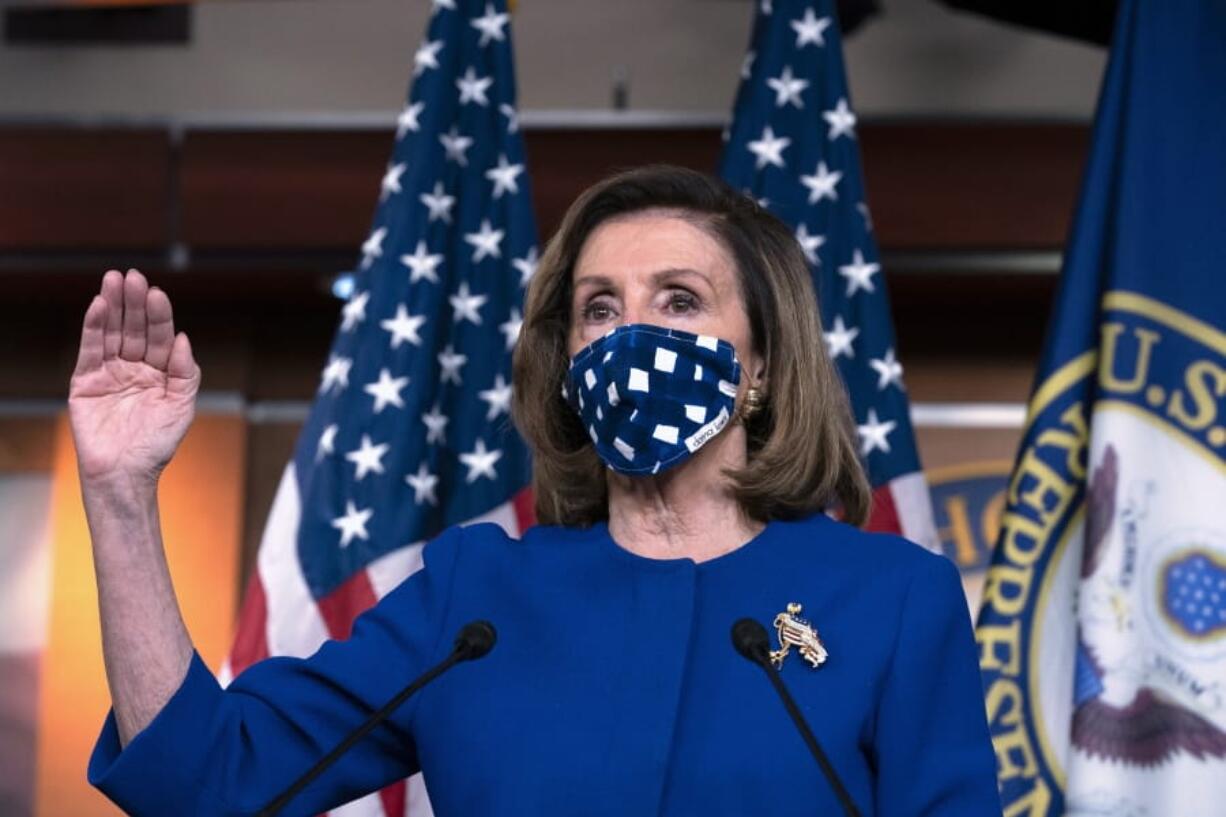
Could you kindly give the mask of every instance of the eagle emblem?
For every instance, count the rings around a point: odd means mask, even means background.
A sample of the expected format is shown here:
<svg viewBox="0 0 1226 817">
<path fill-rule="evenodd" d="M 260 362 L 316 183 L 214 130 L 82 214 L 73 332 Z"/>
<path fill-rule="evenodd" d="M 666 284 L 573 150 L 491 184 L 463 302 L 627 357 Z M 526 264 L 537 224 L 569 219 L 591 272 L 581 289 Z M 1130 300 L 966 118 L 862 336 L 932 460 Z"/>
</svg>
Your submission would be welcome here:
<svg viewBox="0 0 1226 817">
<path fill-rule="evenodd" d="M 1083 560 L 1071 738 L 1074 745 L 1090 755 L 1127 766 L 1150 768 L 1169 762 L 1182 753 L 1198 759 L 1226 757 L 1226 691 L 1195 663 L 1148 642 L 1136 602 L 1136 592 L 1151 594 L 1156 620 L 1180 641 L 1203 649 L 1226 639 L 1226 565 L 1208 544 L 1184 540 L 1153 565 L 1153 574 L 1145 576 L 1141 566 L 1141 524 L 1145 519 L 1145 495 L 1123 501 L 1120 483 L 1120 454 L 1110 443 L 1089 482 L 1085 548 Z M 1111 549 L 1112 533 L 1119 545 Z"/>
<path fill-rule="evenodd" d="M 802 610 L 802 605 L 797 603 L 788 603 L 786 612 L 777 614 L 773 622 L 780 647 L 770 653 L 771 662 L 777 669 L 781 668 L 784 660 L 790 652 L 791 647 L 795 646 L 803 659 L 816 669 L 827 660 L 828 654 L 815 628 L 806 620 L 797 616 Z"/>
</svg>

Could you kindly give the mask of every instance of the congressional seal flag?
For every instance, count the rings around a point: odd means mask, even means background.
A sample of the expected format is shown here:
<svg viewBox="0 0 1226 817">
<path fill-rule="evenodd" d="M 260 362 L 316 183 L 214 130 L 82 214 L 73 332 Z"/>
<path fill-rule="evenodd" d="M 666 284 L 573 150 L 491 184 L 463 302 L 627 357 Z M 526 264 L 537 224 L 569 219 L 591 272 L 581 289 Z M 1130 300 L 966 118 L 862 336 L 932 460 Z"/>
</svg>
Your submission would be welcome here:
<svg viewBox="0 0 1226 817">
<path fill-rule="evenodd" d="M 327 638 L 346 638 L 354 618 L 420 566 L 422 543 L 453 524 L 482 520 L 499 522 L 514 536 L 531 522 L 527 449 L 509 425 L 511 352 L 519 334 L 523 290 L 535 268 L 537 235 L 516 108 L 508 14 L 503 0 L 436 0 L 425 39 L 414 55 L 412 89 L 396 123 L 396 141 L 379 189 L 372 229 L 360 252 L 353 292 L 343 310 L 313 405 L 278 490 L 259 549 L 257 571 L 248 588 L 230 664 L 234 673 L 268 655 L 308 656 Z M 422 785 L 410 780 L 342 808 L 336 814 L 396 817 L 430 813 Z"/>
<path fill-rule="evenodd" d="M 764 0 L 756 5 L 756 17 L 719 173 L 732 185 L 746 192 L 794 229 L 796 238 L 808 260 L 819 300 L 827 350 L 847 388 L 874 497 L 868 529 L 899 533 L 934 550 L 939 549 L 928 490 L 919 463 L 886 289 L 866 201 L 856 131 L 856 117 L 851 108 L 833 0 Z"/>
<path fill-rule="evenodd" d="M 1124 0 L 1120 6 L 1076 221 L 991 567 L 987 572 L 977 636 L 1006 815 L 1196 817 L 1226 814 L 1226 321 L 1226 92 L 1226 4 L 1196 0 Z"/>
</svg>

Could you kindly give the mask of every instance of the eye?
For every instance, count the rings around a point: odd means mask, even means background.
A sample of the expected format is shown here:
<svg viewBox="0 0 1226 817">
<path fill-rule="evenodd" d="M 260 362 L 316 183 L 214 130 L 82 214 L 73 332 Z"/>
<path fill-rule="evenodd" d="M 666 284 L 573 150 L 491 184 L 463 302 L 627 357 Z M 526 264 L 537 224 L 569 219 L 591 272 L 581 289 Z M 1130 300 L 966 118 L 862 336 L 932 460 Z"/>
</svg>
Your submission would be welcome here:
<svg viewBox="0 0 1226 817">
<path fill-rule="evenodd" d="M 606 297 L 598 297 L 592 299 L 582 308 L 581 313 L 582 318 L 585 322 L 592 323 L 600 323 L 611 319 L 615 314 L 612 303 Z"/>
<path fill-rule="evenodd" d="M 670 314 L 679 315 L 691 314 L 697 310 L 699 305 L 697 297 L 692 293 L 686 290 L 679 290 L 669 292 L 666 304 L 666 309 Z"/>
</svg>

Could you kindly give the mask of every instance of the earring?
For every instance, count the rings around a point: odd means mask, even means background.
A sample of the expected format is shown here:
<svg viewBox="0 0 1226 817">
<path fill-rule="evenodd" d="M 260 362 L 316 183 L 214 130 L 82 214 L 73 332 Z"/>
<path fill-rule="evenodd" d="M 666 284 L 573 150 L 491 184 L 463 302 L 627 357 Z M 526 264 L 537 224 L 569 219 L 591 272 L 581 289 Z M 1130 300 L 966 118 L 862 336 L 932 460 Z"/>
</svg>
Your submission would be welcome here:
<svg viewBox="0 0 1226 817">
<path fill-rule="evenodd" d="M 766 397 L 763 391 L 756 387 L 750 387 L 746 391 L 740 413 L 742 420 L 746 420 L 750 419 L 759 413 L 765 404 Z"/>
</svg>

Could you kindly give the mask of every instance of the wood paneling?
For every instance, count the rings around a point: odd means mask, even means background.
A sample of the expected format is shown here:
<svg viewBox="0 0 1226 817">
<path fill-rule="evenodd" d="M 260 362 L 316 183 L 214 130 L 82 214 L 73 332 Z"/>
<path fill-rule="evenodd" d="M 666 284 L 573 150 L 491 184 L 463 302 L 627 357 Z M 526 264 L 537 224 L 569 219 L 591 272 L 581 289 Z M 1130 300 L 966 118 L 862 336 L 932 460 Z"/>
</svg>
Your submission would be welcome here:
<svg viewBox="0 0 1226 817">
<path fill-rule="evenodd" d="M 553 234 L 567 208 L 582 191 L 595 182 L 616 171 L 652 163 L 671 163 L 708 172 L 716 170 L 722 146 L 717 129 L 693 129 L 668 130 L 529 130 L 525 138 L 539 228 L 543 238 Z"/>
<path fill-rule="evenodd" d="M 1088 143 L 1088 129 L 1082 126 L 1047 124 L 883 123 L 860 128 L 869 202 L 880 243 L 890 249 L 912 249 L 1055 248 L 1063 245 L 1070 223 Z"/>
<path fill-rule="evenodd" d="M 0 251 L 73 251 L 130 248 L 156 249 L 168 243 L 170 173 L 171 157 L 167 132 L 154 129 L 144 130 L 93 128 L 0 127 Z"/>
<path fill-rule="evenodd" d="M 287 249 L 298 251 L 347 247 L 355 252 L 369 232 L 371 218 L 393 142 L 393 133 L 360 131 L 252 131 L 224 132 L 192 131 L 184 139 L 182 161 L 183 241 L 197 249 Z"/>
<path fill-rule="evenodd" d="M 1062 246 L 1075 200 L 1089 132 L 1080 124 L 866 123 L 860 130 L 869 199 L 879 240 L 884 248 L 913 250 L 1048 249 Z M 388 131 L 196 131 L 186 135 L 182 163 L 183 240 L 195 250 L 354 250 L 365 238 L 392 142 Z M 543 237 L 552 234 L 568 204 L 588 185 L 618 169 L 654 162 L 669 162 L 708 171 L 715 170 L 722 148 L 717 129 L 534 129 L 525 133 L 536 210 Z"/>
</svg>

